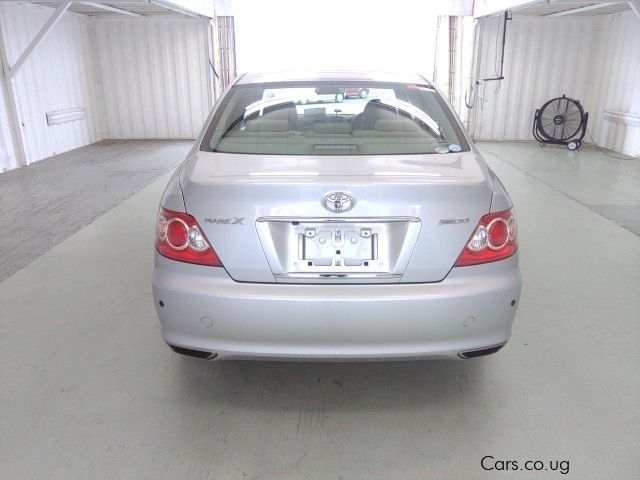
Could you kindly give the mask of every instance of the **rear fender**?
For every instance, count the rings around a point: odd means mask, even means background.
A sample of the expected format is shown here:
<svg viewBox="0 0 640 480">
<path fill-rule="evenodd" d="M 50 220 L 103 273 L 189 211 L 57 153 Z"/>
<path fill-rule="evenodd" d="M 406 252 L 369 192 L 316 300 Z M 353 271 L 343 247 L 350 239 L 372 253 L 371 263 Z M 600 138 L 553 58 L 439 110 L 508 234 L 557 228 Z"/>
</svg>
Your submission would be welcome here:
<svg viewBox="0 0 640 480">
<path fill-rule="evenodd" d="M 494 212 L 506 210 L 512 207 L 512 202 L 510 197 L 505 188 L 499 179 L 492 170 L 490 171 L 493 182 L 493 188 L 492 199 L 491 203 L 490 212 Z"/>
<path fill-rule="evenodd" d="M 175 211 L 182 212 L 186 212 L 184 201 L 182 190 L 181 190 L 179 178 L 180 174 L 179 168 L 173 175 L 164 191 L 161 204 L 164 208 Z"/>
</svg>

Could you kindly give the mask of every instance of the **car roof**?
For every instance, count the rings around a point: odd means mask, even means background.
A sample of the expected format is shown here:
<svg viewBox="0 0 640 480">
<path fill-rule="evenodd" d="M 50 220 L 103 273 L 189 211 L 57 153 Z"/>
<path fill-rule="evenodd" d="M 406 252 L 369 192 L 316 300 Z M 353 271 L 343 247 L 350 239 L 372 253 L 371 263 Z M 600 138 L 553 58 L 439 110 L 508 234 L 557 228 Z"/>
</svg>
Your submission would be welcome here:
<svg viewBox="0 0 640 480">
<path fill-rule="evenodd" d="M 355 82 L 373 82 L 419 84 L 429 84 L 431 83 L 419 74 L 408 74 L 385 72 L 345 71 L 318 71 L 308 72 L 281 72 L 259 73 L 247 73 L 241 76 L 237 83 L 242 85 L 251 84 L 289 82 L 320 81 Z"/>
</svg>

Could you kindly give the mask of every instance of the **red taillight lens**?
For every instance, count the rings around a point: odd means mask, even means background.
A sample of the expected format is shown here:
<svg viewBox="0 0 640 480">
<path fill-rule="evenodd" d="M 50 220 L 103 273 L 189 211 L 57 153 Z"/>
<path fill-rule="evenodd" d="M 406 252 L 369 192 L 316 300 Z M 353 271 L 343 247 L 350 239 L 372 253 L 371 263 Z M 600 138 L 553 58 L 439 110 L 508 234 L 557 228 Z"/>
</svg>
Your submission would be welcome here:
<svg viewBox="0 0 640 480">
<path fill-rule="evenodd" d="M 465 266 L 491 262 L 507 258 L 515 253 L 518 247 L 517 240 L 517 223 L 514 215 L 512 209 L 511 209 L 488 214 L 483 216 L 473 233 L 465 245 L 454 266 Z"/>
<path fill-rule="evenodd" d="M 188 247 L 188 234 L 189 226 L 182 220 L 178 218 L 172 218 L 167 222 L 166 239 L 166 243 L 175 250 L 183 250 Z"/>
<path fill-rule="evenodd" d="M 158 216 L 156 228 L 156 239 L 155 243 L 157 251 L 165 257 L 178 261 L 210 266 L 222 267 L 222 263 L 209 243 L 194 217 L 185 213 L 172 211 L 161 207 Z"/>
</svg>

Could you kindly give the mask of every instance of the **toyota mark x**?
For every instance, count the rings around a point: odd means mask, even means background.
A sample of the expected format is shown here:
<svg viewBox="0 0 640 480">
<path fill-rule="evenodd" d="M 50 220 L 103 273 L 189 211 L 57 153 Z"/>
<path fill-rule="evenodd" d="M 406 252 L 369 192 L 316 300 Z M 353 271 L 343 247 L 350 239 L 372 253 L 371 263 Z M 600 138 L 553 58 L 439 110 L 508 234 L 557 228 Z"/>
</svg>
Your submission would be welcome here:
<svg viewBox="0 0 640 480">
<path fill-rule="evenodd" d="M 497 352 L 509 339 L 521 291 L 516 218 L 510 197 L 468 137 L 454 111 L 433 84 L 420 76 L 331 72 L 308 74 L 241 75 L 223 92 L 189 155 L 171 179 L 162 198 L 157 220 L 155 264 L 152 281 L 154 298 L 163 338 L 175 352 L 207 359 L 247 359 L 368 360 L 373 359 L 470 358 Z M 342 98 L 344 91 L 367 91 L 367 96 Z M 318 98 L 316 91 L 341 98 L 338 102 Z"/>
</svg>

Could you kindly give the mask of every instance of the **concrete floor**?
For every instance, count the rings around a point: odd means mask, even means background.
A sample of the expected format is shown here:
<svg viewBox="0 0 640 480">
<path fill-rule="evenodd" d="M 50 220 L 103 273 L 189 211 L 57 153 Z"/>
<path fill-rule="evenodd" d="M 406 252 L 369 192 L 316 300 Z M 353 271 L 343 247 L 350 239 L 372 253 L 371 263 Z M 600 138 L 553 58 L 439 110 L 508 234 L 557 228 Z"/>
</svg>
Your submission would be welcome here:
<svg viewBox="0 0 640 480">
<path fill-rule="evenodd" d="M 53 246 L 62 241 L 175 166 L 184 159 L 193 141 L 133 140 L 108 140 L 67 152 L 33 164 L 26 168 L 16 169 L 0 175 L 0 225 L 11 225 L 11 235 L 1 235 L 0 240 L 0 281 L 21 268 Z"/>
<path fill-rule="evenodd" d="M 640 331 L 640 237 L 584 205 L 601 205 L 620 184 L 639 181 L 636 162 L 629 171 L 612 161 L 601 185 L 596 172 L 574 182 L 590 181 L 578 200 L 565 189 L 569 161 L 583 174 L 596 158 L 602 167 L 609 161 L 586 149 L 572 155 L 565 149 L 547 148 L 543 157 L 535 144 L 482 144 L 488 160 L 513 196 L 519 217 L 524 288 L 511 342 L 498 355 L 477 361 L 346 364 L 229 362 L 209 363 L 175 356 L 162 342 L 151 299 L 152 239 L 157 203 L 168 177 L 164 176 L 0 283 L 0 479 L 167 478 L 265 479 L 570 478 L 636 479 L 640 468 Z M 571 472 L 484 472 L 479 462 L 487 454 L 498 460 L 569 460 Z M 527 170 L 535 158 L 545 165 L 545 178 Z M 638 189 L 630 189 L 631 201 L 637 201 Z"/>
<path fill-rule="evenodd" d="M 503 161 L 520 170 L 527 175 L 639 235 L 640 235 L 640 159 L 628 157 L 612 152 L 613 157 L 605 155 L 594 148 L 586 145 L 581 150 L 574 152 L 567 151 L 565 147 L 555 146 L 538 147 L 526 142 L 480 143 L 487 156 Z"/>
</svg>

